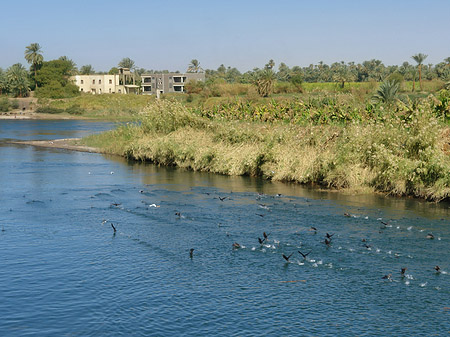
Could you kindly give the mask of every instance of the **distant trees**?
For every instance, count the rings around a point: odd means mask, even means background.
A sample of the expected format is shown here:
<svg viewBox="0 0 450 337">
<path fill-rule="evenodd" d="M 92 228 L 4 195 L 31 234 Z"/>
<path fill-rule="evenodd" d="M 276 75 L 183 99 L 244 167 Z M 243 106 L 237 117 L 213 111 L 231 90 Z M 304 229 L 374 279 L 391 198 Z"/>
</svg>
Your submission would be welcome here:
<svg viewBox="0 0 450 337">
<path fill-rule="evenodd" d="M 192 73 L 204 72 L 200 65 L 200 63 L 197 59 L 193 59 L 189 65 L 187 71 L 187 72 Z"/>
<path fill-rule="evenodd" d="M 37 82 L 40 87 L 36 91 L 36 97 L 59 98 L 65 98 L 79 95 L 78 87 L 69 80 L 69 78 L 73 72 L 73 62 L 70 60 L 59 59 L 45 62 L 44 61 L 41 67 L 37 72 Z"/>
<path fill-rule="evenodd" d="M 25 58 L 27 62 L 31 64 L 34 70 L 35 84 L 36 88 L 37 86 L 36 75 L 37 71 L 37 67 L 42 64 L 43 60 L 43 57 L 41 47 L 38 43 L 33 43 L 26 47 L 25 54 Z"/>
<path fill-rule="evenodd" d="M 21 63 L 17 63 L 8 68 L 6 72 L 7 86 L 8 89 L 14 96 L 19 97 L 27 96 L 29 89 L 29 82 L 28 73 L 25 67 Z"/>
<path fill-rule="evenodd" d="M 8 88 L 8 84 L 6 74 L 3 70 L 4 69 L 0 68 L 0 95 L 1 95 L 5 92 L 6 92 Z"/>
<path fill-rule="evenodd" d="M 421 53 L 418 54 L 412 56 L 412 58 L 417 62 L 418 66 L 419 78 L 419 82 L 421 91 L 423 90 L 422 83 L 422 67 L 423 61 L 429 56 Z"/>
<path fill-rule="evenodd" d="M 124 58 L 118 63 L 118 67 L 120 68 L 124 68 L 133 69 L 135 65 L 135 63 L 131 58 L 127 57 L 125 58 Z"/>
<path fill-rule="evenodd" d="M 95 72 L 94 67 L 93 69 L 92 65 L 88 64 L 89 65 L 83 65 L 80 69 L 80 71 L 79 71 L 81 75 L 87 75 L 94 74 Z"/>
</svg>

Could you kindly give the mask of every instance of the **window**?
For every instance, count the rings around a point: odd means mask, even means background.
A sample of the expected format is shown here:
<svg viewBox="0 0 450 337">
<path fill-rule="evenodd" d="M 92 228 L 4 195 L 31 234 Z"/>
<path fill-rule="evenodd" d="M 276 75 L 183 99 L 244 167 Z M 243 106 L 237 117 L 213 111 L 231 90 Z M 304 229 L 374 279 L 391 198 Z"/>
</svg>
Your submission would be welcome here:
<svg viewBox="0 0 450 337">
<path fill-rule="evenodd" d="M 101 84 L 101 79 L 99 79 L 98 84 Z"/>
<path fill-rule="evenodd" d="M 93 79 L 92 82 L 92 84 L 95 84 L 95 79 Z"/>
<path fill-rule="evenodd" d="M 81 80 L 81 84 L 84 84 L 84 80 Z"/>
<path fill-rule="evenodd" d="M 145 86 L 143 87 L 144 91 L 145 92 L 150 92 L 152 88 L 151 86 Z"/>
<path fill-rule="evenodd" d="M 83 92 L 83 88 L 81 88 L 80 91 Z"/>
<path fill-rule="evenodd" d="M 180 77 L 173 77 L 174 82 L 179 83 L 183 82 L 182 81 L 182 78 Z"/>
<path fill-rule="evenodd" d="M 109 79 L 109 84 L 112 84 L 112 79 Z"/>
<path fill-rule="evenodd" d="M 111 88 L 109 88 L 109 93 L 111 93 Z M 111 80 L 110 79 L 110 81 L 111 81 Z"/>
<path fill-rule="evenodd" d="M 149 77 L 145 77 L 144 79 L 144 83 L 151 83 L 151 78 Z"/>
<path fill-rule="evenodd" d="M 174 86 L 173 88 L 175 92 L 183 92 L 183 86 Z"/>
</svg>

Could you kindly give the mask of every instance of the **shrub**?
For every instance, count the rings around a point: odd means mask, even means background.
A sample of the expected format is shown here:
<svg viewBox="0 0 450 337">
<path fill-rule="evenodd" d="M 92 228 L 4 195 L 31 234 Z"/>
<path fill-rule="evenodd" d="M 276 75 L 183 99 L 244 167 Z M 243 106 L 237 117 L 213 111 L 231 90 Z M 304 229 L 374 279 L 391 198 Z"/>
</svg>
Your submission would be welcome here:
<svg viewBox="0 0 450 337">
<path fill-rule="evenodd" d="M 10 110 L 10 104 L 8 98 L 4 98 L 0 99 L 0 111 L 2 112 L 6 112 Z"/>
<path fill-rule="evenodd" d="M 55 114 L 63 113 L 64 111 L 64 109 L 62 109 L 46 106 L 42 106 L 40 107 L 39 107 L 35 110 L 37 114 L 38 113 Z"/>
</svg>

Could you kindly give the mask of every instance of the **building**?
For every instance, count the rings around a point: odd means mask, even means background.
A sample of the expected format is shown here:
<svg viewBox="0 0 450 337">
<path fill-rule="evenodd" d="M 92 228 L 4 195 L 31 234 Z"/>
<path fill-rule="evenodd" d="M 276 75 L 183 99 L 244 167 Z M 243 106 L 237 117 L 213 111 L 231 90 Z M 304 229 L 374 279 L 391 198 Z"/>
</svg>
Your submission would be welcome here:
<svg viewBox="0 0 450 337">
<path fill-rule="evenodd" d="M 133 93 L 138 94 L 139 92 L 139 86 L 135 82 L 135 75 L 127 68 L 119 68 L 119 74 L 113 75 L 103 75 L 99 74 L 89 75 L 76 75 L 71 77 L 74 84 L 76 84 L 81 92 L 96 94 L 112 93 L 127 94 Z"/>
<path fill-rule="evenodd" d="M 161 73 L 157 74 L 145 74 L 141 75 L 141 86 L 143 94 L 155 94 L 158 96 L 161 94 L 179 92 L 184 92 L 184 87 L 185 83 L 191 80 L 201 81 L 205 81 L 205 73 Z"/>
</svg>

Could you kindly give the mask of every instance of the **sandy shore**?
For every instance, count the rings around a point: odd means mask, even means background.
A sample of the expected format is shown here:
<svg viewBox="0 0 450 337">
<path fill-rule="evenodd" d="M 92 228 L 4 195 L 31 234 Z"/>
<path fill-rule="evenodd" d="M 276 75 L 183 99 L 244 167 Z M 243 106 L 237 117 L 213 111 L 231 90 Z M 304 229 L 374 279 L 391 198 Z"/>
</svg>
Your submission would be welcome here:
<svg viewBox="0 0 450 337">
<path fill-rule="evenodd" d="M 86 146 L 79 144 L 80 138 L 69 138 L 67 139 L 44 140 L 42 141 L 10 141 L 9 143 L 13 144 L 28 145 L 40 147 L 53 148 L 69 150 L 75 151 L 95 153 L 104 153 L 100 149 Z"/>
</svg>

